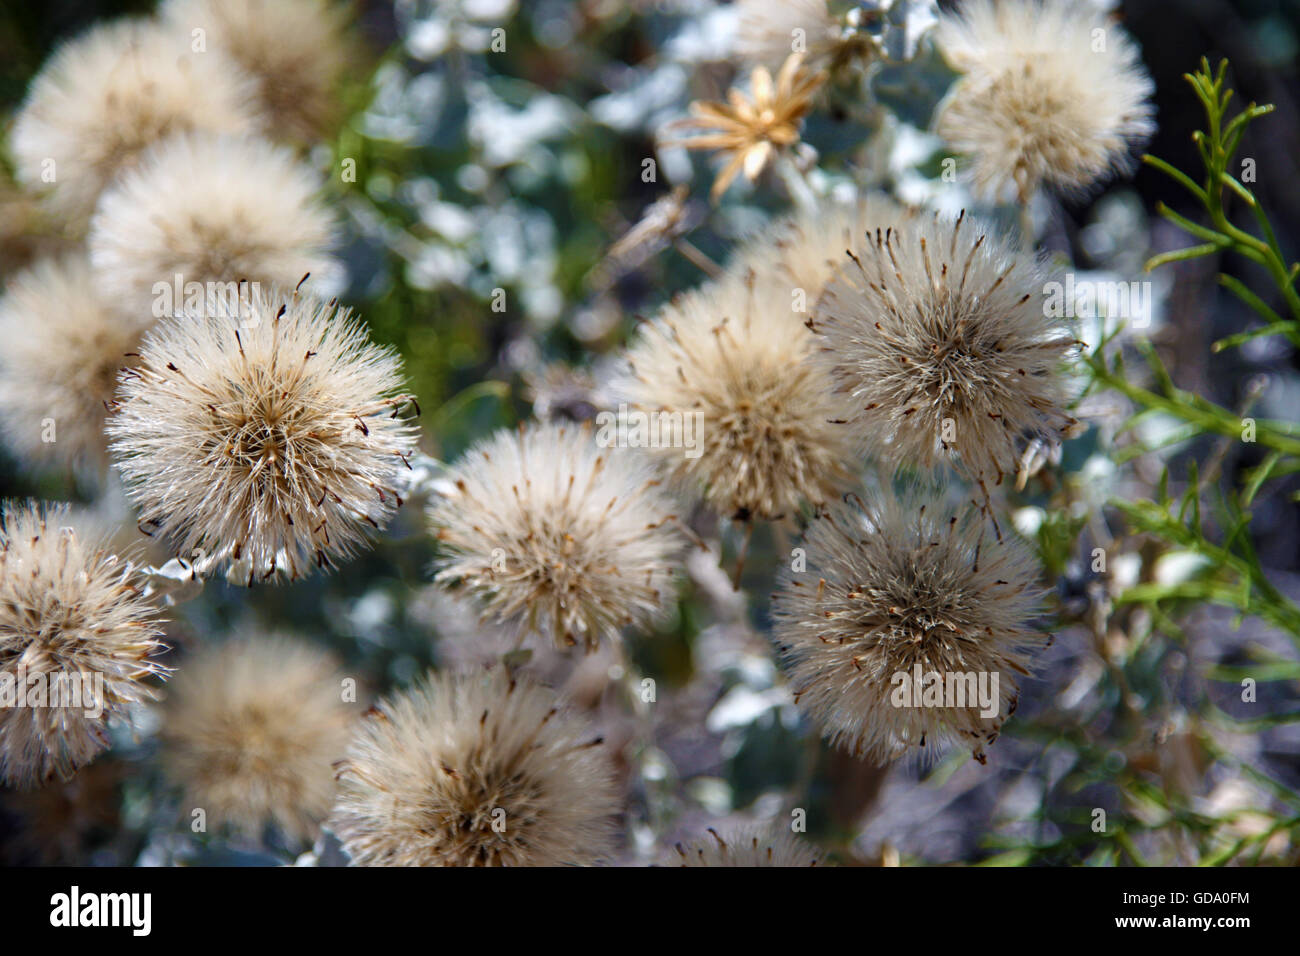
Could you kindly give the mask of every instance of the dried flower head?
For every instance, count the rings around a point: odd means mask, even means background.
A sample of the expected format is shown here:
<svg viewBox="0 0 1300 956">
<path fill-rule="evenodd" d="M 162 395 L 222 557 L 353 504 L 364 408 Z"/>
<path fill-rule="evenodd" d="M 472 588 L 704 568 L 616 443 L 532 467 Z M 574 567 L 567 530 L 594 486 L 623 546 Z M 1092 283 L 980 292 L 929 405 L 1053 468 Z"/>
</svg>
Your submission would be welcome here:
<svg viewBox="0 0 1300 956">
<path fill-rule="evenodd" d="M 954 222 L 939 218 L 876 231 L 855 248 L 849 265 L 829 284 L 814 313 L 812 327 L 819 336 L 821 358 L 846 400 L 849 426 L 866 446 L 885 459 L 927 469 L 947 458 L 973 479 L 1001 481 L 1004 473 L 1015 471 L 1020 442 L 1037 437 L 1055 443 L 1077 423 L 1061 408 L 1065 402 L 1064 359 L 1073 344 L 1071 335 L 1046 305 L 1046 278 L 1035 262 L 963 215 Z"/>
<path fill-rule="evenodd" d="M 102 477 L 107 463 L 107 443 L 102 430 L 107 406 L 113 397 L 118 370 L 135 362 L 132 356 L 144 332 L 144 325 L 111 310 L 95 284 L 89 264 L 82 254 L 69 254 L 57 259 L 42 260 L 13 278 L 0 304 L 0 338 L 7 346 L 0 353 L 0 428 L 8 445 L 26 461 L 37 467 L 61 467 L 95 483 Z"/>
<path fill-rule="evenodd" d="M 380 704 L 365 720 L 339 770 L 339 794 L 330 826 L 355 864 L 371 866 L 545 866 L 594 864 L 609 856 L 613 848 L 614 818 L 621 811 L 612 762 L 602 743 L 583 720 L 564 711 L 553 691 L 498 670 L 433 675 L 411 690 Z"/>
<path fill-rule="evenodd" d="M 0 782 L 19 787 L 37 786 L 56 776 L 64 780 L 110 745 L 106 728 L 110 719 L 128 717 L 130 705 L 154 697 L 148 679 L 166 670 L 151 657 L 161 649 L 155 607 L 142 593 L 140 579 L 131 563 L 104 551 L 97 542 L 70 525 L 67 507 L 11 502 L 0 507 L 0 703 Z"/>
<path fill-rule="evenodd" d="M 784 828 L 777 828 L 766 831 L 746 830 L 730 834 L 725 839 L 711 826 L 708 830 L 710 836 L 685 846 L 677 843 L 675 850 L 681 867 L 815 867 L 822 861 L 814 847 Z"/>
<path fill-rule="evenodd" d="M 842 29 L 831 14 L 826 0 L 737 0 L 737 17 L 736 51 L 746 63 L 778 70 L 792 53 L 803 51 L 809 66 L 821 67 L 829 65 L 839 43 Z"/>
<path fill-rule="evenodd" d="M 810 73 L 802 67 L 802 55 L 792 54 L 785 60 L 774 82 L 767 67 L 755 67 L 751 74 L 749 96 L 734 87 L 728 93 L 728 102 L 695 101 L 690 106 L 691 118 L 674 123 L 672 128 L 703 133 L 670 142 L 688 149 L 703 149 L 722 152 L 729 159 L 716 177 L 710 194 L 715 203 L 741 171 L 752 183 L 779 151 L 799 142 L 801 121 L 811 107 L 814 96 L 826 79 L 824 72 Z"/>
<path fill-rule="evenodd" d="M 653 452 L 676 483 L 703 492 L 708 503 L 716 512 L 740 521 L 792 516 L 805 501 L 818 507 L 841 490 L 849 479 L 853 456 L 852 441 L 844 426 L 832 423 L 839 411 L 828 374 L 810 358 L 815 342 L 792 305 L 791 291 L 786 285 L 749 275 L 730 275 L 674 299 L 653 321 L 643 326 L 628 351 L 629 374 L 613 386 L 619 398 L 637 413 L 676 423 L 683 440 L 662 441 Z"/>
<path fill-rule="evenodd" d="M 262 123 L 255 105 L 255 88 L 250 78 L 219 51 L 192 53 L 190 38 L 146 20 L 124 19 L 98 25 L 60 47 L 32 81 L 27 99 L 17 115 L 10 141 L 19 180 L 30 189 L 48 189 L 52 211 L 82 226 L 102 189 L 121 171 L 131 167 L 142 150 L 164 136 L 189 129 L 238 134 L 256 129 Z"/>
<path fill-rule="evenodd" d="M 170 779 L 184 788 L 186 808 L 204 808 L 210 823 L 256 835 L 270 821 L 293 838 L 310 839 L 331 808 L 335 789 L 333 764 L 345 754 L 350 737 L 353 707 L 344 701 L 342 679 L 334 656 L 301 640 L 277 636 L 238 640 L 210 647 L 184 662 L 170 686 L 162 721 L 163 762 Z"/>
<path fill-rule="evenodd" d="M 943 15 L 936 33 L 937 44 L 954 67 L 963 72 L 938 113 L 937 130 L 950 144 L 971 157 L 974 185 L 984 195 L 1000 199 L 1013 187 L 1020 202 L 1025 203 L 1042 184 L 1066 193 L 1082 191 L 1113 173 L 1132 169 L 1132 153 L 1153 131 L 1152 81 L 1141 64 L 1138 48 L 1128 34 L 1092 4 L 1061 0 L 965 0 L 956 14 Z"/>
<path fill-rule="evenodd" d="M 196 302 L 209 311 L 232 311 L 241 291 L 237 284 L 292 287 L 309 274 L 328 274 L 338 268 L 327 252 L 334 240 L 334 217 L 317 196 L 322 183 L 315 172 L 286 149 L 255 137 L 228 137 L 195 133 L 169 138 L 143 157 L 137 167 L 104 192 L 91 223 L 87 247 L 103 293 L 130 308 L 159 317 L 177 312 L 192 296 L 191 282 L 201 284 L 205 295 Z"/>
<path fill-rule="evenodd" d="M 994 741 L 1005 718 L 1014 711 L 1018 690 L 1016 676 L 1029 674 L 1031 650 L 1044 642 L 1028 625 L 1042 599 L 1032 554 L 1016 540 L 991 536 L 974 505 L 959 510 L 913 493 L 898 496 L 882 491 L 868 506 L 854 495 L 815 519 L 803 543 L 808 559 L 807 571 L 783 570 L 773 602 L 774 635 L 781 648 L 798 703 L 828 739 L 857 754 L 892 760 L 914 747 L 926 747 L 928 754 L 947 743 L 967 743 L 982 763 L 984 745 Z M 931 698 L 932 676 L 965 696 Z"/>
<path fill-rule="evenodd" d="M 650 463 L 636 450 L 601 441 L 588 425 L 549 424 L 500 431 L 472 447 L 445 476 L 455 492 L 432 502 L 429 515 L 443 550 L 435 580 L 458 583 L 482 601 L 486 616 L 551 636 L 558 644 L 595 646 L 602 640 L 617 640 L 622 626 L 646 626 L 661 618 L 671 605 L 677 564 L 684 542 L 674 522 L 673 503 L 658 488 Z"/>
<path fill-rule="evenodd" d="M 796 294 L 804 308 L 796 310 L 805 319 L 812 313 L 826 286 L 845 265 L 852 265 L 847 252 L 863 242 L 866 235 L 911 221 L 916 212 L 899 204 L 885 193 L 865 193 L 848 202 L 825 200 L 814 206 L 777 220 L 747 241 L 731 260 L 730 271 L 739 276 L 749 272 L 782 280 L 789 286 L 784 297 L 792 299 Z"/>
<path fill-rule="evenodd" d="M 274 135 L 310 142 L 329 131 L 337 112 L 336 88 L 349 56 L 345 43 L 346 6 L 331 0 L 167 0 L 160 12 L 165 20 L 188 37 L 195 29 L 204 29 L 206 41 L 226 54 L 256 80 L 259 97 Z"/>
<path fill-rule="evenodd" d="M 401 363 L 395 352 L 369 343 L 363 325 L 334 303 L 273 291 L 252 296 L 245 318 L 184 314 L 165 320 L 145 337 L 139 368 L 122 374 L 117 406 L 107 422 L 111 453 L 146 529 L 155 529 L 201 565 L 228 564 L 232 580 L 252 582 L 280 575 L 293 579 L 355 552 L 371 530 L 381 530 L 401 503 L 399 492 L 417 431 L 400 414 L 413 400 L 401 393 Z"/>
</svg>

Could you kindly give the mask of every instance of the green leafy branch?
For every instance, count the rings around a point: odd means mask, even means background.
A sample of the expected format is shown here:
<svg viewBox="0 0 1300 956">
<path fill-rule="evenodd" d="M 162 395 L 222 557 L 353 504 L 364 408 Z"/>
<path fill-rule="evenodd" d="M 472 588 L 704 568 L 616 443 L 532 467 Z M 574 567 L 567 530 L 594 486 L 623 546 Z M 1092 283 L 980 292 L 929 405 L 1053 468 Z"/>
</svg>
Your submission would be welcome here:
<svg viewBox="0 0 1300 956">
<path fill-rule="evenodd" d="M 1200 601 L 1233 608 L 1242 616 L 1256 616 L 1300 639 L 1300 609 L 1269 581 L 1254 550 L 1249 533 L 1250 512 L 1241 510 L 1228 498 L 1221 499 L 1222 542 L 1211 541 L 1204 527 L 1200 498 L 1201 489 L 1194 463 L 1187 489 L 1177 500 L 1168 495 L 1168 471 L 1163 472 L 1157 500 L 1117 500 L 1113 503 L 1124 513 L 1132 531 L 1150 534 L 1205 559 L 1209 572 L 1171 585 L 1152 581 L 1128 588 L 1116 599 L 1116 603 L 1153 605 L 1170 600 Z"/>
<path fill-rule="evenodd" d="M 1152 257 L 1144 266 L 1148 272 L 1164 264 L 1227 251 L 1235 252 L 1266 269 L 1284 299 L 1290 317 L 1282 317 L 1239 279 L 1221 272 L 1220 283 L 1263 319 L 1266 326 L 1226 337 L 1213 345 L 1216 352 L 1259 337 L 1282 334 L 1295 345 L 1300 345 L 1300 295 L 1295 287 L 1300 261 L 1288 265 L 1272 227 L 1254 193 L 1229 170 L 1248 124 L 1274 110 L 1272 104 L 1250 105 L 1229 119 L 1226 111 L 1235 91 L 1224 86 L 1228 62 L 1223 60 L 1214 72 L 1204 57 L 1197 72 L 1184 75 L 1206 111 L 1207 129 L 1192 133 L 1205 170 L 1200 183 L 1170 163 L 1148 154 L 1142 161 L 1163 172 L 1187 189 L 1207 211 L 1210 226 L 1195 223 L 1161 203 L 1157 206 L 1160 214 L 1202 242 L 1198 244 Z M 1230 192 L 1248 206 L 1258 226 L 1258 235 L 1240 228 L 1230 221 L 1226 210 Z"/>
<path fill-rule="evenodd" d="M 1106 356 L 1106 346 L 1116 337 L 1117 331 L 1102 339 L 1084 358 L 1092 377 L 1089 387 L 1100 385 L 1121 393 L 1139 408 L 1119 429 L 1120 434 L 1131 428 L 1145 416 L 1158 412 L 1168 414 L 1202 431 L 1237 440 L 1243 438 L 1243 420 L 1240 413 L 1216 404 L 1199 395 L 1177 387 L 1150 343 L 1139 339 L 1135 345 L 1152 372 L 1155 389 L 1131 382 L 1126 373 L 1122 351 L 1115 350 L 1111 358 Z M 1247 504 L 1264 480 L 1300 469 L 1300 426 L 1287 422 L 1255 419 L 1255 441 L 1271 451 L 1252 477 Z"/>
</svg>

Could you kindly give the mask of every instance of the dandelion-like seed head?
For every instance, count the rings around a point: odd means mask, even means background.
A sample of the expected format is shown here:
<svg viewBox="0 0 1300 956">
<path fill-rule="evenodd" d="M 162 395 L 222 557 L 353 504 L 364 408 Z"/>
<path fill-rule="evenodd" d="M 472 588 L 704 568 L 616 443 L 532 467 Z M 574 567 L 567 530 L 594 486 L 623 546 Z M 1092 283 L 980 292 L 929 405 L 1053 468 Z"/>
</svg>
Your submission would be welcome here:
<svg viewBox="0 0 1300 956">
<path fill-rule="evenodd" d="M 443 551 L 437 565 L 436 581 L 460 584 L 476 597 L 493 619 L 551 635 L 558 644 L 594 647 L 602 640 L 617 640 L 623 626 L 646 626 L 660 619 L 671 605 L 676 571 L 684 542 L 675 523 L 672 501 L 661 492 L 649 461 L 636 449 L 601 446 L 589 425 L 537 424 L 516 431 L 502 430 L 473 446 L 445 476 L 456 492 L 431 503 L 430 517 Z"/>
<path fill-rule="evenodd" d="M 400 492 L 417 431 L 403 414 L 413 400 L 397 392 L 402 384 L 400 359 L 390 350 L 370 343 L 363 327 L 346 309 L 295 293 L 272 292 L 251 296 L 244 318 L 183 314 L 163 322 L 146 336 L 138 368 L 122 373 L 118 402 L 107 423 L 111 453 L 145 529 L 171 540 L 183 558 L 228 566 L 230 578 L 249 584 L 281 575 L 293 579 L 355 552 L 370 532 L 382 529 L 402 502 Z"/>
<path fill-rule="evenodd" d="M 221 49 L 256 81 L 260 101 L 276 134 L 307 143 L 327 132 L 337 112 L 336 88 L 348 58 L 344 35 L 346 5 L 328 0 L 167 0 L 160 12 L 165 20 L 188 37 L 194 29 L 204 29 L 208 43 Z"/>
<path fill-rule="evenodd" d="M 737 16 L 736 51 L 744 62 L 777 70 L 799 46 L 805 53 L 807 62 L 812 66 L 828 65 L 840 40 L 841 28 L 832 16 L 826 0 L 737 0 Z"/>
<path fill-rule="evenodd" d="M 927 469 L 946 459 L 974 479 L 1000 482 L 1005 473 L 1015 472 L 1019 444 L 1034 437 L 1055 445 L 1078 424 L 1065 411 L 1064 359 L 1075 342 L 1060 320 L 1048 315 L 1045 275 L 1032 258 L 1018 253 L 964 215 L 952 222 L 937 216 L 928 221 L 874 232 L 858 245 L 850 262 L 828 286 L 814 314 L 813 326 L 820 339 L 819 360 L 828 368 L 845 403 L 848 425 L 866 447 L 887 459 Z"/>
<path fill-rule="evenodd" d="M 629 372 L 614 388 L 632 409 L 648 414 L 678 416 L 682 422 L 699 422 L 694 450 L 671 441 L 652 451 L 675 482 L 693 490 L 702 489 L 708 505 L 725 517 L 771 519 L 794 515 L 804 502 L 819 506 L 838 492 L 848 480 L 854 451 L 848 431 L 834 422 L 840 410 L 827 372 L 810 358 L 815 342 L 792 307 L 791 290 L 784 284 L 750 274 L 730 276 L 678 297 L 640 331 L 628 351 Z"/>
<path fill-rule="evenodd" d="M 95 484 L 102 478 L 107 462 L 107 445 L 103 430 L 106 408 L 113 398 L 118 371 L 134 363 L 133 354 L 145 330 L 142 324 L 110 309 L 96 285 L 89 264 L 81 254 L 69 254 L 59 258 L 42 260 L 13 278 L 0 304 L 0 339 L 7 344 L 0 354 L 0 428 L 8 446 L 33 466 L 64 468 Z"/>
<path fill-rule="evenodd" d="M 899 497 L 884 491 L 868 505 L 853 495 L 814 520 L 805 539 L 807 571 L 783 570 L 773 602 L 774 629 L 799 706 L 827 738 L 856 754 L 889 760 L 922 746 L 931 755 L 948 743 L 965 743 L 982 762 L 984 745 L 993 743 L 1018 696 L 1017 676 L 1030 673 L 1032 651 L 1044 641 L 1029 625 L 1042 599 L 1032 554 L 1016 540 L 992 536 L 973 505 L 961 511 L 912 492 Z M 985 675 L 987 689 L 997 674 L 995 709 L 980 707 L 977 685 L 965 699 L 943 699 L 940 706 L 922 706 L 924 695 L 898 696 L 901 674 L 911 690 L 918 667 L 922 677 L 936 672 L 946 684 L 950 675 Z"/>
<path fill-rule="evenodd" d="M 337 267 L 328 250 L 334 240 L 335 218 L 319 199 L 320 177 L 287 149 L 255 137 L 234 137 L 195 133 L 170 138 L 144 156 L 134 169 L 103 194 L 92 221 L 87 245 L 103 294 L 145 314 L 169 315 L 183 307 L 174 290 L 180 276 L 180 295 L 190 300 L 193 282 L 203 286 L 202 306 L 210 311 L 231 311 L 253 285 L 292 287 L 308 275 L 331 274 Z M 160 283 L 172 308 L 150 307 Z"/>
<path fill-rule="evenodd" d="M 707 830 L 710 836 L 686 845 L 677 844 L 675 848 L 677 864 L 683 867 L 812 867 L 819 865 L 821 860 L 814 847 L 783 828 L 761 831 L 749 829 L 736 832 L 724 837 L 711 827 Z"/>
<path fill-rule="evenodd" d="M 333 764 L 344 755 L 350 738 L 351 707 L 343 701 L 342 679 L 332 655 L 300 640 L 277 636 L 232 641 L 205 649 L 182 665 L 170 686 L 161 730 L 164 764 L 169 777 L 184 788 L 187 808 L 204 808 L 210 823 L 257 835 L 269 821 L 294 838 L 309 839 L 331 809 L 335 788 Z"/>
<path fill-rule="evenodd" d="M 26 101 L 15 118 L 11 143 L 18 179 L 29 188 L 47 190 L 52 211 L 83 227 L 101 190 L 120 172 L 131 167 L 145 147 L 170 134 L 192 129 L 237 134 L 257 129 L 262 121 L 256 106 L 254 83 L 238 66 L 219 51 L 192 52 L 190 37 L 143 19 L 123 19 L 96 26 L 60 47 L 32 81 Z"/>
<path fill-rule="evenodd" d="M 613 850 L 614 819 L 621 809 L 612 763 L 601 740 L 582 719 L 565 712 L 553 691 L 498 670 L 437 675 L 381 704 L 366 718 L 338 772 L 340 792 L 330 824 L 355 864 L 421 866 L 543 866 L 596 864 Z"/>
<path fill-rule="evenodd" d="M 962 74 L 940 110 L 936 129 L 954 147 L 971 157 L 974 186 L 987 197 L 1002 198 L 1013 189 L 1020 202 L 1026 202 L 1042 183 L 1064 193 L 1081 192 L 1112 173 L 1132 169 L 1134 151 L 1153 131 L 1152 81 L 1141 64 L 1139 49 L 1127 33 L 1090 4 L 1063 0 L 965 0 L 958 12 L 942 16 L 936 34 L 937 45 Z"/>
<path fill-rule="evenodd" d="M 65 779 L 109 746 L 108 720 L 128 717 L 131 705 L 154 697 L 148 680 L 166 670 L 152 656 L 161 649 L 155 606 L 142 594 L 142 583 L 131 563 L 107 552 L 70 523 L 67 507 L 11 502 L 0 505 L 0 675 L 14 695 L 23 694 L 27 705 L 0 707 L 0 780 L 9 785 L 30 788 L 56 777 Z"/>
<path fill-rule="evenodd" d="M 801 321 L 806 320 L 813 311 L 826 286 L 850 260 L 846 252 L 860 244 L 868 233 L 913 221 L 915 211 L 902 206 L 885 193 L 863 193 L 847 203 L 825 200 L 812 207 L 778 219 L 744 244 L 732 258 L 729 271 L 736 275 L 770 276 L 787 284 L 786 298 L 791 300 L 796 291 L 804 305 L 798 313 Z"/>
</svg>

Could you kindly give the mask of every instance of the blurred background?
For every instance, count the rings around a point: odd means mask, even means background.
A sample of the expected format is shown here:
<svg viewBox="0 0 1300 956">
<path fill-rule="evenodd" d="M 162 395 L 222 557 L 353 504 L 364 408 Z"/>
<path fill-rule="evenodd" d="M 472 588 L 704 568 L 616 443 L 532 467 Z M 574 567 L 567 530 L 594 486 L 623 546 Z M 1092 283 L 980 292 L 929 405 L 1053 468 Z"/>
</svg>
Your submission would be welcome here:
<svg viewBox="0 0 1300 956">
<path fill-rule="evenodd" d="M 365 317 L 373 338 L 399 349 L 423 411 L 424 451 L 450 461 L 478 436 L 529 417 L 591 417 L 606 363 L 640 317 L 705 277 L 690 251 L 722 263 L 736 244 L 790 204 L 780 188 L 738 188 L 710 209 L 706 159 L 656 147 L 654 134 L 697 99 L 719 99 L 741 74 L 730 53 L 735 11 L 705 0 L 357 0 L 352 29 L 361 44 L 341 94 L 347 118 L 309 157 L 323 171 L 355 158 L 358 180 L 328 185 L 346 228 L 347 303 Z M 1204 457 L 1214 441 L 1197 437 L 1098 472 L 1096 459 L 1119 460 L 1100 428 L 1066 445 L 1061 487 L 1033 487 L 1015 504 L 1038 515 L 1035 533 L 1058 593 L 1055 644 L 985 769 L 960 754 L 936 767 L 875 768 L 829 750 L 798 719 L 763 635 L 776 554 L 770 532 L 758 530 L 740 595 L 731 593 L 724 568 L 694 567 L 677 616 L 662 632 L 629 642 L 630 667 L 660 684 L 650 716 L 629 707 L 618 682 L 623 666 L 604 652 L 584 661 L 539 649 L 529 665 L 564 686 L 628 743 L 630 861 L 723 819 L 770 819 L 807 807 L 810 833 L 845 863 L 950 862 L 1080 863 L 1204 861 L 1242 841 L 1259 862 L 1296 862 L 1300 728 L 1285 719 L 1235 723 L 1233 669 L 1269 656 L 1296 661 L 1295 639 L 1209 603 L 1177 606 L 1178 627 L 1121 617 L 1115 625 L 1126 644 L 1120 676 L 1098 658 L 1089 628 L 1088 528 L 1099 495 L 1150 496 L 1161 471 Z M 371 689 L 403 686 L 426 668 L 497 657 L 512 645 L 428 584 L 433 548 L 418 508 L 407 508 L 375 548 L 331 575 L 246 592 L 215 581 L 168 626 L 174 655 L 214 635 L 289 629 L 333 647 Z M 1272 102 L 1276 112 L 1251 126 L 1239 154 L 1257 160 L 1255 190 L 1290 256 L 1300 247 L 1299 3 L 1294 0 L 1126 0 L 1117 9 L 1155 82 L 1158 131 L 1146 150 L 1185 170 L 1200 169 L 1191 134 L 1205 119 L 1182 74 L 1227 56 L 1238 102 Z M 151 732 L 148 725 L 68 784 L 36 795 L 0 794 L 0 857 L 12 862 L 281 862 L 304 848 L 193 837 L 151 768 Z M 1260 417 L 1296 421 L 1300 398 L 1297 351 L 1279 335 L 1214 355 L 1210 343 L 1252 325 L 1253 315 L 1215 280 L 1220 270 L 1240 277 L 1278 307 L 1248 262 L 1210 257 L 1164 267 L 1153 279 L 1160 299 L 1150 337 L 1178 386 L 1235 409 L 1249 396 Z M 945 148 L 929 131 L 932 111 L 953 76 L 924 43 L 913 64 L 876 70 L 861 90 L 831 90 L 831 105 L 811 115 L 804 136 L 826 167 L 856 167 L 858 181 L 920 203 L 935 197 Z M 1043 247 L 1087 269 L 1134 279 L 1149 256 L 1187 244 L 1186 236 L 1155 213 L 1162 202 L 1194 221 L 1204 214 L 1169 177 L 1145 167 L 1083 199 L 1044 204 Z M 23 100 L 28 82 L 58 43 L 103 18 L 151 12 L 148 1 L 0 0 L 0 130 Z M 1300 519 L 1294 474 L 1257 499 L 1251 534 L 1260 562 L 1283 594 L 1300 598 Z M 68 240 L 40 225 L 0 160 L 0 279 Z M 26 472 L 0 448 L 0 496 L 88 501 L 95 493 L 68 475 Z M 610 247 L 678 184 L 690 188 L 672 207 L 690 248 L 654 228 L 627 254 L 610 259 Z M 1223 453 L 1222 482 L 1233 484 L 1262 456 L 1242 443 Z M 1270 716 L 1296 710 L 1299 670 L 1292 666 L 1267 703 Z M 1122 838 L 1089 827 L 1097 807 L 1125 821 Z M 700 534 L 734 548 L 731 531 L 696 516 Z M 1135 535 L 1125 545 L 1153 565 L 1161 547 Z M 505 27 L 505 50 L 491 49 L 494 27 Z M 658 162 L 653 182 L 642 176 L 647 157 Z"/>
</svg>

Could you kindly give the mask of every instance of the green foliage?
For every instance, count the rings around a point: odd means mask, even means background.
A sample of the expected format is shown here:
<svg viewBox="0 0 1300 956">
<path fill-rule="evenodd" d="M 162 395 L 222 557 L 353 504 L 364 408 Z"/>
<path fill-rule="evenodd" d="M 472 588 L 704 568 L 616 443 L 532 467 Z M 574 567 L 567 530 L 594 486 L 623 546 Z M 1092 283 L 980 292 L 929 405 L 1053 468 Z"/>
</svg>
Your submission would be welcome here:
<svg viewBox="0 0 1300 956">
<path fill-rule="evenodd" d="M 1203 243 L 1152 257 L 1146 265 L 1148 271 L 1164 264 L 1229 251 L 1244 257 L 1264 268 L 1283 298 L 1290 317 L 1283 318 L 1237 278 L 1221 273 L 1219 282 L 1268 323 L 1263 327 L 1231 336 L 1215 343 L 1216 352 L 1262 336 L 1285 335 L 1293 345 L 1300 345 L 1300 296 L 1295 288 L 1300 269 L 1300 261 L 1288 265 L 1269 220 L 1253 192 L 1243 182 L 1233 171 L 1233 161 L 1247 127 L 1255 120 L 1272 112 L 1274 106 L 1251 104 L 1229 119 L 1227 113 L 1233 90 L 1224 86 L 1228 61 L 1223 60 L 1214 72 L 1204 57 L 1198 71 L 1184 76 L 1205 108 L 1207 127 L 1192 134 L 1205 170 L 1200 182 L 1157 157 L 1145 155 L 1144 162 L 1164 172 L 1187 189 L 1206 210 L 1210 225 L 1205 227 L 1188 219 L 1161 203 L 1158 210 L 1164 216 Z M 1259 231 L 1252 233 L 1230 222 L 1227 203 L 1234 195 L 1250 209 Z M 1243 169 L 1253 169 L 1253 160 L 1243 160 Z"/>
</svg>

